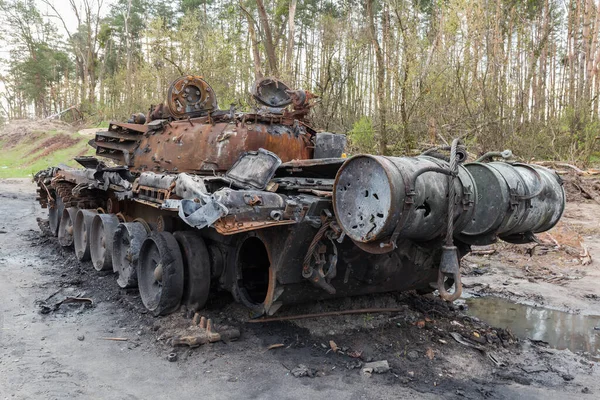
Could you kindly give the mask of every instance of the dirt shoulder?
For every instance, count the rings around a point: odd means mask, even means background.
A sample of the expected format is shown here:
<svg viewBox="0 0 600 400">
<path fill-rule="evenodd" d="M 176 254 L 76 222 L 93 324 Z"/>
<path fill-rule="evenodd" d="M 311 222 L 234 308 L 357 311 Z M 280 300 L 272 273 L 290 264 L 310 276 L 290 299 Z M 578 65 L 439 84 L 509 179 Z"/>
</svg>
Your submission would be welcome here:
<svg viewBox="0 0 600 400">
<path fill-rule="evenodd" d="M 576 398 L 597 396 L 600 391 L 600 369 L 599 364 L 567 351 L 553 350 L 515 337 L 502 327 L 494 328 L 464 314 L 459 306 L 450 306 L 431 296 L 418 296 L 411 293 L 359 297 L 287 308 L 280 315 L 366 307 L 399 307 L 403 312 L 333 317 L 293 322 L 248 324 L 248 312 L 225 295 L 213 298 L 203 314 L 213 320 L 217 326 L 228 325 L 238 327 L 242 333 L 240 340 L 228 343 L 220 342 L 192 349 L 172 346 L 169 339 L 189 328 L 192 321 L 180 312 L 164 318 L 153 318 L 146 313 L 136 290 L 119 290 L 113 275 L 97 273 L 89 263 L 78 263 L 70 250 L 61 248 L 54 238 L 41 234 L 34 219 L 45 215 L 34 200 L 34 186 L 23 180 L 0 180 L 0 326 L 0 398 L 126 398 L 130 399 L 190 397 L 284 399 L 313 398 L 347 399 L 378 398 L 496 398 Z M 522 299 L 535 289 L 548 305 L 564 306 L 546 293 L 564 289 L 572 292 L 584 289 L 528 280 L 528 286 L 511 275 L 523 273 L 519 267 L 495 265 L 480 276 L 465 279 L 477 291 L 474 281 L 484 279 L 515 291 Z M 68 296 L 88 297 L 94 300 L 93 308 L 84 304 L 64 305 L 47 314 L 40 314 L 39 302 L 53 303 Z M 361 372 L 367 362 L 387 360 L 391 370 L 382 374 Z M 566 308 L 593 311 L 594 300 L 582 297 L 580 306 L 570 302 Z M 595 261 L 585 272 L 588 279 L 597 267 Z M 586 285 L 586 279 L 576 279 L 567 284 Z M 167 355 L 177 353 L 177 362 L 167 362 Z M 484 258 L 484 262 L 496 263 L 493 255 Z M 332 351 L 330 341 L 336 344 L 338 352 Z M 107 340 L 102 338 L 122 338 L 126 341 Z M 501 277 L 513 283 L 504 286 Z M 275 349 L 267 349 L 274 344 L 284 345 Z"/>
<path fill-rule="evenodd" d="M 491 294 L 521 302 L 587 315 L 600 315 L 600 205 L 592 202 L 567 203 L 565 212 L 558 226 L 549 232 L 539 235 L 544 244 L 513 245 L 502 243 L 478 249 L 481 253 L 494 252 L 489 255 L 468 255 L 462 263 L 469 276 L 464 277 L 464 284 L 469 292 L 480 294 Z M 591 257 L 580 257 L 587 251 Z"/>
</svg>

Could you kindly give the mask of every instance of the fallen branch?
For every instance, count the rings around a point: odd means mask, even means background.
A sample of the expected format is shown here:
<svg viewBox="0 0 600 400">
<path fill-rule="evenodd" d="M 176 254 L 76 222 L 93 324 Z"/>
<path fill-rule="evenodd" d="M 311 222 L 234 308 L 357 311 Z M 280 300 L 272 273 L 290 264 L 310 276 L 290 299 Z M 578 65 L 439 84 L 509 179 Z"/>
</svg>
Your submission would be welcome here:
<svg viewBox="0 0 600 400">
<path fill-rule="evenodd" d="M 128 341 L 128 338 L 110 337 L 101 337 L 98 339 L 102 340 L 115 341 Z"/>
<path fill-rule="evenodd" d="M 575 188 L 579 190 L 582 195 L 586 198 L 591 199 L 600 204 L 600 202 L 597 198 L 590 190 L 583 187 L 580 182 L 571 182 L 571 183 Z"/>
<path fill-rule="evenodd" d="M 496 251 L 495 249 L 491 249 L 489 250 L 471 250 L 470 255 L 490 255 L 496 253 Z"/>
<path fill-rule="evenodd" d="M 584 171 L 577 167 L 571 164 L 552 161 L 537 161 L 539 162 L 534 162 L 534 164 L 545 166 L 559 167 L 568 168 L 576 172 L 577 174 L 582 175 L 587 175 L 586 171 Z"/>
<path fill-rule="evenodd" d="M 286 316 L 270 318 L 255 319 L 247 321 L 249 323 L 255 323 L 272 322 L 294 320 L 303 319 L 324 317 L 329 316 L 335 316 L 356 314 L 373 313 L 387 313 L 400 312 L 404 310 L 403 308 L 371 308 L 369 309 L 364 309 L 348 310 L 328 312 L 308 314 L 304 314 L 291 316 Z"/>
</svg>

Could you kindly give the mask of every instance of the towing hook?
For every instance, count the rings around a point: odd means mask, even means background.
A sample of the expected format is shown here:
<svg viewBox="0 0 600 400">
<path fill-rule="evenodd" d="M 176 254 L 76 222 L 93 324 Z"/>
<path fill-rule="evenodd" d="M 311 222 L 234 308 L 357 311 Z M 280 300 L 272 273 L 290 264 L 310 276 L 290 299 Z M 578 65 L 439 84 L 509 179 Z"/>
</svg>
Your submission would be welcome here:
<svg viewBox="0 0 600 400">
<path fill-rule="evenodd" d="M 459 268 L 460 268 L 457 249 L 455 246 L 442 246 L 443 250 L 438 275 L 438 280 L 437 285 L 440 296 L 444 301 L 452 302 L 460 297 L 462 293 L 462 285 Z M 454 285 L 454 292 L 452 293 L 448 292 Z"/>
</svg>

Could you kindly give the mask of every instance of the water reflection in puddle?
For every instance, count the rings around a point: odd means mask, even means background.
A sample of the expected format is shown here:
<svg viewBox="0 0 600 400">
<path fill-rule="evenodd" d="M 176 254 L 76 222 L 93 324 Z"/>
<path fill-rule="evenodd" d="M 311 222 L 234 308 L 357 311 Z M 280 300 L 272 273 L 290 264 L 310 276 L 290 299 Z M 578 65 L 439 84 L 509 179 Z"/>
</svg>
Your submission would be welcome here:
<svg viewBox="0 0 600 400">
<path fill-rule="evenodd" d="M 574 352 L 587 352 L 592 355 L 596 356 L 600 355 L 600 331 L 593 328 L 600 327 L 600 316 L 589 316 L 572 314 L 560 311 L 514 303 L 503 299 L 492 297 L 466 298 L 468 309 L 467 313 L 474 316 L 491 325 L 501 328 L 508 328 L 518 337 L 548 342 L 552 348 L 561 349 L 569 349 Z"/>
</svg>

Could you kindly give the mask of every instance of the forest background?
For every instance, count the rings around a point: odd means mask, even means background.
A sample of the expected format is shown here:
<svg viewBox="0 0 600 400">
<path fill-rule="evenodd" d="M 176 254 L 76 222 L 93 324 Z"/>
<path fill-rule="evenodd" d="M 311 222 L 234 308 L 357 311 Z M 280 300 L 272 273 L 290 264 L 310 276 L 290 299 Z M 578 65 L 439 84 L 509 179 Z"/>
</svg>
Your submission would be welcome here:
<svg viewBox="0 0 600 400">
<path fill-rule="evenodd" d="M 132 112 L 145 112 L 151 104 L 162 103 L 170 82 L 182 74 L 201 74 L 216 91 L 221 108 L 251 109 L 249 90 L 256 77 L 278 76 L 294 88 L 308 89 L 320 98 L 311 115 L 312 123 L 321 130 L 348 134 L 354 151 L 401 154 L 427 144 L 442 143 L 459 136 L 478 152 L 510 148 L 521 157 L 571 160 L 585 164 L 599 160 L 600 107 L 600 2 L 587 0 L 99 0 L 0 0 L 0 40 L 4 62 L 0 69 L 0 121 L 47 117 L 76 105 L 90 123 L 127 119 Z"/>
</svg>

